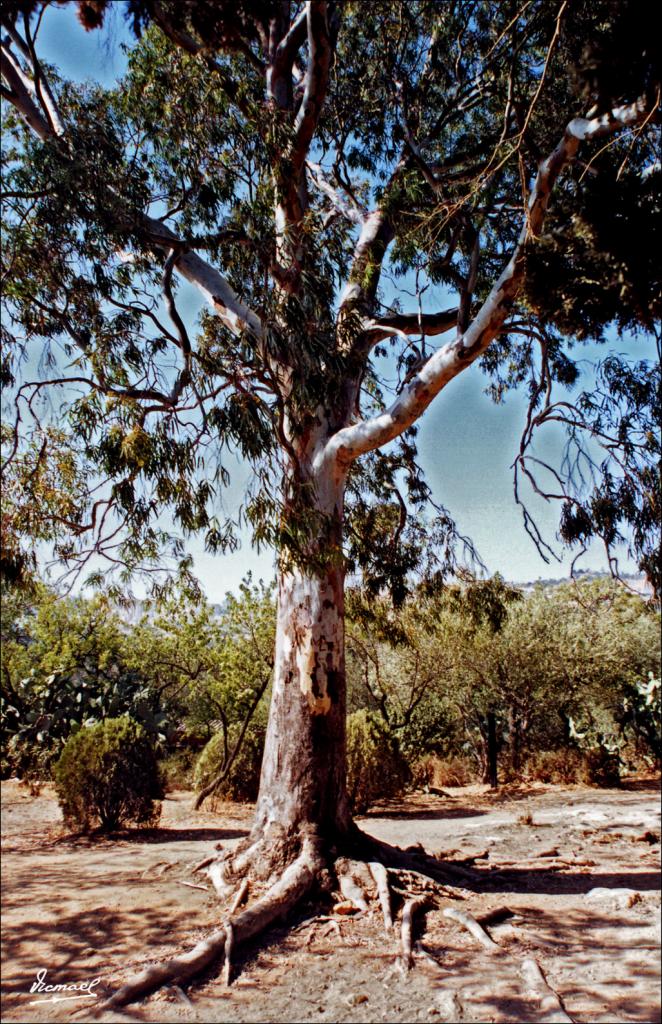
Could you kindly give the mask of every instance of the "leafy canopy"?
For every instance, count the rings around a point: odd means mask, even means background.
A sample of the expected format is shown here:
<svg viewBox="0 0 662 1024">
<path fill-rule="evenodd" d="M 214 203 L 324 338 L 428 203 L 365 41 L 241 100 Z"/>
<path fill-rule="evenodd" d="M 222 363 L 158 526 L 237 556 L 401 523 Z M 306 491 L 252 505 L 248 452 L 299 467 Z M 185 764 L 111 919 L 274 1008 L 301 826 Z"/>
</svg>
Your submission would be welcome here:
<svg viewBox="0 0 662 1024">
<path fill-rule="evenodd" d="M 30 566 L 29 538 L 48 542 L 74 574 L 99 555 L 107 568 L 155 573 L 167 551 L 184 578 L 191 570 L 181 538 L 200 531 L 212 552 L 236 544 L 236 524 L 223 510 L 222 493 L 234 453 L 256 471 L 241 511 L 256 539 L 298 559 L 339 558 L 338 542 L 317 506 L 309 443 L 321 430 L 327 440 L 362 419 L 371 425 L 395 398 L 411 411 L 349 470 L 346 556 L 374 593 L 388 587 L 402 601 L 416 569 L 431 577 L 453 565 L 458 537 L 447 510 L 434 507 L 417 463 L 414 421 L 432 397 L 419 370 L 438 348 L 436 336 L 454 326 L 458 348 L 442 351 L 465 364 L 479 357 L 496 401 L 515 386 L 529 393 L 530 409 L 516 461 L 516 491 L 529 530 L 545 558 L 552 555 L 526 508 L 525 485 L 562 503 L 561 539 L 580 550 L 596 536 L 611 550 L 623 540 L 652 577 L 660 508 L 657 478 L 659 374 L 637 350 L 637 335 L 659 337 L 659 69 L 644 6 L 639 0 L 486 0 L 277 3 L 132 0 L 122 5 L 133 31 L 124 78 L 113 88 L 71 82 L 39 60 L 39 29 L 47 4 L 14 0 L 3 13 L 4 141 L 3 378 L 11 411 L 2 434 L 7 483 L 3 500 L 4 570 L 16 579 Z M 578 156 L 566 156 L 543 224 L 555 164 L 542 164 L 580 114 L 593 126 Z M 561 422 L 569 437 L 563 464 L 542 466 L 531 449 L 537 430 Z M 478 313 L 511 255 L 515 283 L 486 334 Z M 180 279 L 194 283 L 209 303 L 194 326 L 182 313 Z M 98 29 L 117 7 L 102 1 L 75 4 L 84 26 Z M 582 343 L 608 344 L 616 329 L 617 344 L 590 373 L 583 369 Z M 611 111 L 620 104 L 637 108 L 623 131 Z M 439 314 L 434 300 L 449 295 L 454 306 Z M 540 226 L 521 237 L 522 225 L 540 214 Z"/>
</svg>

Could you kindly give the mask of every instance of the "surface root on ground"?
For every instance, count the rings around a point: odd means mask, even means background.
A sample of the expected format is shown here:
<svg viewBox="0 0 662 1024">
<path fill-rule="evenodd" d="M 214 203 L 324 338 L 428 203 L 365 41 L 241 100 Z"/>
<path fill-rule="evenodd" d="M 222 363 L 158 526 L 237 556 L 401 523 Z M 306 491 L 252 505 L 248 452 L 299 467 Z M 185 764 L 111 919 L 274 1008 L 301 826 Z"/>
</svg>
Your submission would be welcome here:
<svg viewBox="0 0 662 1024">
<path fill-rule="evenodd" d="M 233 854 L 221 851 L 194 864 L 193 873 L 204 869 L 221 899 L 226 903 L 225 922 L 187 951 L 163 963 L 152 965 L 130 979 L 101 1005 L 99 1010 L 114 1009 L 141 1000 L 162 986 L 179 987 L 221 961 L 224 984 L 230 984 L 236 948 L 269 928 L 277 919 L 286 917 L 309 895 L 336 893 L 335 914 L 367 914 L 373 901 L 380 906 L 386 937 L 391 936 L 397 911 L 401 908 L 400 965 L 407 972 L 413 964 L 415 917 L 425 908 L 444 905 L 441 901 L 466 899 L 467 891 L 449 883 L 456 880 L 469 881 L 474 889 L 476 880 L 469 870 L 454 871 L 454 866 L 440 862 L 420 848 L 402 851 L 355 831 L 342 850 L 331 849 L 332 858 L 325 855 L 322 842 L 314 831 L 303 831 L 296 836 L 276 835 L 247 838 Z M 443 913 L 466 927 L 486 948 L 498 948 L 475 917 L 447 906 Z M 544 983 L 530 972 L 524 978 L 538 997 L 551 1002 L 550 990 L 542 991 Z M 256 899 L 240 913 L 239 909 L 250 892 Z M 339 928 L 334 918 L 324 917 L 333 927 Z M 563 1012 L 557 1003 L 556 1012 Z"/>
</svg>

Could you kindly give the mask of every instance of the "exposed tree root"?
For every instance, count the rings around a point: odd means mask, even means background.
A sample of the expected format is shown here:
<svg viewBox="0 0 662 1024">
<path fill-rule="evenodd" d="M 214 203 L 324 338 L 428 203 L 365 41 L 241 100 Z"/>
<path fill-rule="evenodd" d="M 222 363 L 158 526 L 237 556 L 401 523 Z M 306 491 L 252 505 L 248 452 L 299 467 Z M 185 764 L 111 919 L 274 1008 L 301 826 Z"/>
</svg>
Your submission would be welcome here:
<svg viewBox="0 0 662 1024">
<path fill-rule="evenodd" d="M 314 841 L 304 840 L 300 855 L 294 860 L 262 898 L 244 911 L 231 923 L 230 952 L 234 943 L 243 943 L 268 927 L 272 922 L 292 909 L 312 887 L 321 866 L 319 851 Z M 125 1005 L 143 998 L 155 990 L 167 984 L 182 984 L 208 967 L 225 952 L 229 930 L 227 926 L 218 929 L 195 945 L 190 951 L 162 964 L 151 966 L 130 980 L 98 1008 L 103 1010 Z"/>
<path fill-rule="evenodd" d="M 493 908 L 493 909 L 475 918 L 483 928 L 502 923 L 507 920 L 519 916 L 507 906 Z"/>
<path fill-rule="evenodd" d="M 380 862 L 373 861 L 368 863 L 368 867 L 377 887 L 384 921 L 385 932 L 389 933 L 392 930 L 393 924 L 390 895 L 387 870 Z"/>
<path fill-rule="evenodd" d="M 366 913 L 369 908 L 366 892 L 364 888 L 357 881 L 356 873 L 361 874 L 361 872 L 357 872 L 357 864 L 342 858 L 338 858 L 335 862 L 335 867 L 338 879 L 340 890 L 345 899 L 353 904 L 359 911 Z"/>
<path fill-rule="evenodd" d="M 412 965 L 412 945 L 414 918 L 417 911 L 423 908 L 428 902 L 428 896 L 420 896 L 409 899 L 405 904 L 403 908 L 401 930 L 402 963 L 405 970 L 408 971 Z"/>
<path fill-rule="evenodd" d="M 224 983 L 227 988 L 230 984 L 231 976 L 232 955 L 234 943 L 234 927 L 229 921 L 226 927 L 226 937 L 224 949 L 224 967 L 223 969 Z"/>
<path fill-rule="evenodd" d="M 475 885 L 476 879 L 471 873 L 440 862 L 420 849 L 404 851 L 372 839 L 355 830 L 346 839 L 342 851 L 332 850 L 329 858 L 322 853 L 322 843 L 314 829 L 290 835 L 274 827 L 265 834 L 249 836 L 232 854 L 221 849 L 215 856 L 205 857 L 192 867 L 193 873 L 205 870 L 217 893 L 227 905 L 225 923 L 185 952 L 164 963 L 151 966 L 127 982 L 98 1008 L 105 1009 L 116 1008 L 141 999 L 163 986 L 180 986 L 222 959 L 224 984 L 230 984 L 233 958 L 238 947 L 290 912 L 314 889 L 328 894 L 333 890 L 342 895 L 344 902 L 336 904 L 335 911 L 368 913 L 372 900 L 378 900 L 387 935 L 393 930 L 394 915 L 392 896 L 402 901 L 401 943 L 402 963 L 407 970 L 411 967 L 414 921 L 415 916 L 425 905 L 438 904 L 439 898 L 464 899 L 467 893 L 448 882 L 458 875 Z M 251 892 L 263 893 L 241 913 L 237 911 L 249 893 L 249 885 Z M 331 927 L 339 931 L 338 922 L 328 918 Z M 491 944 L 475 919 L 470 919 Z M 205 888 L 188 882 L 193 888 Z"/>
<path fill-rule="evenodd" d="M 378 861 L 387 867 L 417 873 L 428 880 L 432 879 L 443 886 L 450 886 L 454 891 L 448 894 L 458 899 L 457 885 L 464 886 L 473 890 L 479 889 L 481 882 L 480 874 L 459 866 L 458 864 L 441 861 L 420 847 L 403 850 L 362 833 L 358 833 L 357 844 L 361 852 L 368 855 L 366 859 Z"/>
<path fill-rule="evenodd" d="M 453 907 L 447 907 L 442 911 L 445 917 L 456 921 L 463 925 L 486 949 L 492 950 L 500 950 L 499 945 L 491 939 L 482 926 L 471 914 Z"/>
<path fill-rule="evenodd" d="M 528 958 L 522 962 L 521 972 L 530 993 L 539 1003 L 541 1008 L 545 1014 L 544 1024 L 574 1024 L 572 1018 L 567 1014 L 559 996 L 548 984 L 540 967 L 534 959 Z"/>
</svg>

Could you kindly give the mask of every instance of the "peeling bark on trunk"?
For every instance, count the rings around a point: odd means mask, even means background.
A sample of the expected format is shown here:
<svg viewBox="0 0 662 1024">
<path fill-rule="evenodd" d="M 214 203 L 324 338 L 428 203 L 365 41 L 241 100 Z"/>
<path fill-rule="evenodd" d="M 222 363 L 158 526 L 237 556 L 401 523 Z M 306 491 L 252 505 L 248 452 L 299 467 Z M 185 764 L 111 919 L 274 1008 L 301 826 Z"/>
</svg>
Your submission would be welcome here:
<svg viewBox="0 0 662 1024">
<path fill-rule="evenodd" d="M 340 559 L 344 478 L 335 467 L 326 467 L 314 476 L 319 511 L 333 517 L 332 537 L 326 539 L 326 550 L 316 552 L 321 557 L 335 551 L 338 557 L 325 566 L 306 570 L 290 565 L 279 577 L 274 680 L 254 829 L 266 833 L 272 825 L 291 833 L 311 825 L 322 838 L 329 840 L 346 834 L 352 829 L 345 784 L 346 736 L 346 689 L 344 627 L 344 573 Z"/>
<path fill-rule="evenodd" d="M 256 828 L 265 830 L 274 822 L 289 832 L 304 824 L 316 825 L 324 837 L 349 830 L 350 820 L 345 789 L 346 707 L 344 649 L 343 577 L 341 569 L 330 569 L 325 576 L 306 576 L 297 571 L 282 575 L 279 583 L 275 675 L 256 814 Z"/>
</svg>

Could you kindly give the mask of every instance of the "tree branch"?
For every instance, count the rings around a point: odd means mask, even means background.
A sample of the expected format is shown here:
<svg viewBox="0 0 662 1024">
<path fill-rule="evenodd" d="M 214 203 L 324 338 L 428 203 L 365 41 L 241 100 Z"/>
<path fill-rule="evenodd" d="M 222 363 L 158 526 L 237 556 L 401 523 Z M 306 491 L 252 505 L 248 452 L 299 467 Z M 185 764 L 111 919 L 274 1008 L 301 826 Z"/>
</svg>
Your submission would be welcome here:
<svg viewBox="0 0 662 1024">
<path fill-rule="evenodd" d="M 603 136 L 641 122 L 652 115 L 648 102 L 642 97 L 634 103 L 617 108 L 595 119 L 575 118 L 567 126 L 562 139 L 552 153 L 541 163 L 530 196 L 526 219 L 511 257 L 467 331 L 456 340 L 435 352 L 410 382 L 406 384 L 389 409 L 371 419 L 341 429 L 328 442 L 326 456 L 348 463 L 362 454 L 380 447 L 392 440 L 413 424 L 445 385 L 483 354 L 500 330 L 511 311 L 524 277 L 523 249 L 526 243 L 540 233 L 554 185 L 565 167 L 573 160 L 582 141 Z"/>
<path fill-rule="evenodd" d="M 366 321 L 362 339 L 371 346 L 390 336 L 416 336 L 422 334 L 426 336 L 434 336 L 442 334 L 456 326 L 458 319 L 458 308 L 456 307 L 431 314 L 405 313 L 394 314 Z"/>
<path fill-rule="evenodd" d="M 312 183 L 317 190 L 328 198 L 331 204 L 345 219 L 362 227 L 367 216 L 367 211 L 359 205 L 352 195 L 348 195 L 345 199 L 339 191 L 327 178 L 324 169 L 318 164 L 308 161 L 306 165 L 310 173 Z"/>
<path fill-rule="evenodd" d="M 156 23 L 167 38 L 186 52 L 194 56 L 200 56 L 217 76 L 221 88 L 228 98 L 244 116 L 251 118 L 255 112 L 251 110 L 250 104 L 242 98 L 239 84 L 219 62 L 213 59 L 203 44 L 199 42 L 191 35 L 185 31 L 175 28 L 160 4 L 156 2 L 153 6 L 153 17 Z M 241 52 L 250 57 L 251 61 L 262 70 L 263 66 L 261 61 L 252 52 L 249 47 L 241 48 Z"/>
<path fill-rule="evenodd" d="M 292 68 L 296 55 L 306 39 L 308 31 L 308 13 L 305 6 L 292 23 L 277 48 L 274 63 L 282 73 L 291 73 Z"/>
<path fill-rule="evenodd" d="M 201 291 L 218 316 L 233 333 L 239 335 L 247 331 L 259 339 L 262 335 L 262 325 L 258 316 L 241 301 L 228 281 L 222 274 L 194 252 L 182 252 L 176 265 L 178 271 Z M 10 89 L 2 89 L 3 95 L 20 113 L 30 128 L 42 141 L 59 138 L 56 131 L 39 110 L 23 80 L 16 70 L 3 44 L 1 68 L 2 75 Z M 162 222 L 144 215 L 137 224 L 132 222 L 126 225 L 167 253 L 176 248 L 180 252 L 188 245 Z"/>
<path fill-rule="evenodd" d="M 25 12 L 23 17 L 25 34 L 25 44 L 12 25 L 8 29 L 16 44 L 29 53 L 32 69 L 35 93 L 55 134 L 59 136 L 64 134 L 64 128 L 54 96 L 39 61 L 35 47 L 35 36 L 31 35 L 28 15 Z M 39 20 L 40 22 L 43 15 L 43 8 Z"/>
<path fill-rule="evenodd" d="M 32 131 L 40 138 L 45 140 L 51 137 L 57 137 L 53 127 L 39 109 L 23 80 L 24 76 L 19 74 L 11 57 L 10 51 L 3 45 L 0 61 L 0 70 L 8 88 L 2 88 L 2 94 L 5 99 L 12 104 Z"/>
<path fill-rule="evenodd" d="M 328 88 L 332 49 L 328 21 L 328 5 L 326 0 L 308 0 L 306 9 L 309 56 L 305 79 L 303 99 L 295 120 L 294 129 L 295 136 L 291 157 L 293 171 L 297 175 L 303 166 L 319 119 Z"/>
</svg>

